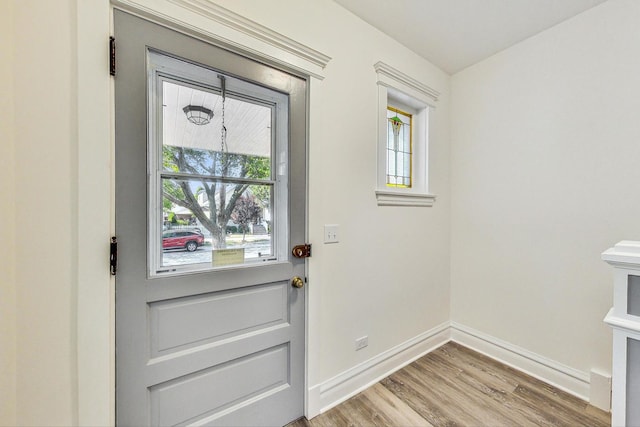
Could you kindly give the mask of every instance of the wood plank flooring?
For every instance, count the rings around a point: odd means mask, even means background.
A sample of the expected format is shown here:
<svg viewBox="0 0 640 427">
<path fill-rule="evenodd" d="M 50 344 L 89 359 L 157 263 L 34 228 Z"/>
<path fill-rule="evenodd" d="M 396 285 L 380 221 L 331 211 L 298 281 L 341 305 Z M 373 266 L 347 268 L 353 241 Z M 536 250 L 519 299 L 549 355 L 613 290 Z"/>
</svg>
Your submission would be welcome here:
<svg viewBox="0 0 640 427">
<path fill-rule="evenodd" d="M 567 393 L 460 345 L 450 342 L 393 374 L 361 393 L 309 421 L 303 418 L 288 425 L 292 427 L 412 426 L 587 426 L 610 426 L 610 415 Z"/>
</svg>

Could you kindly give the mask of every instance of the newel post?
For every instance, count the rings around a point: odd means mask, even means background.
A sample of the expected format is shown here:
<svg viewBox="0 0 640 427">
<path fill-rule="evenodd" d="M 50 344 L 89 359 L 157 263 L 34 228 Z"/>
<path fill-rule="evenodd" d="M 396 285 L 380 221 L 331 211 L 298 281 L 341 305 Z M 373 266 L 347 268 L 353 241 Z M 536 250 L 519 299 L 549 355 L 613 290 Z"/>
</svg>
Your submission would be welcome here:
<svg viewBox="0 0 640 427">
<path fill-rule="evenodd" d="M 630 241 L 621 241 L 613 247 L 602 253 L 602 259 L 614 267 L 614 304 L 604 320 L 613 330 L 612 402 L 612 426 L 640 426 L 640 242 Z"/>
</svg>

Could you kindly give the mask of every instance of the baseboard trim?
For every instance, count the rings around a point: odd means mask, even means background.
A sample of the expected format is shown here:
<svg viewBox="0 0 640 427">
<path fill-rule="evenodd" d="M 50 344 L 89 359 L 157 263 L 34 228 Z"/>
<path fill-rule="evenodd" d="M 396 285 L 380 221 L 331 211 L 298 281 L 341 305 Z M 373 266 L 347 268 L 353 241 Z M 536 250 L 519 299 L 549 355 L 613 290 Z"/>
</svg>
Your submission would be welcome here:
<svg viewBox="0 0 640 427">
<path fill-rule="evenodd" d="M 573 368 L 469 327 L 455 322 L 446 322 L 413 338 L 316 386 L 309 388 L 308 393 L 307 418 L 311 419 L 350 398 L 391 374 L 450 341 L 453 341 L 507 365 L 588 402 L 590 401 L 592 383 L 590 374 Z M 606 411 L 609 410 L 601 405 L 595 405 Z"/>
<path fill-rule="evenodd" d="M 590 374 L 580 371 L 520 347 L 455 322 L 451 322 L 451 340 L 523 372 L 588 402 L 590 393 Z"/>
<path fill-rule="evenodd" d="M 445 322 L 405 342 L 382 353 L 324 382 L 309 389 L 308 413 L 306 417 L 311 418 L 322 413 L 359 393 L 384 378 L 428 353 L 450 341 L 450 322 Z"/>
</svg>

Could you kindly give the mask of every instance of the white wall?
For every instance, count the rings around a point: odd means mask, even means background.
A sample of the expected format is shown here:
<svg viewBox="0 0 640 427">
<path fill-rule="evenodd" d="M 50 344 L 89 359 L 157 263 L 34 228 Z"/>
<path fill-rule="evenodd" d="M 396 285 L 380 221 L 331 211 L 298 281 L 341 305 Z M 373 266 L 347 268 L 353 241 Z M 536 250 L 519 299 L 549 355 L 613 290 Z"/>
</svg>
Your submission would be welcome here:
<svg viewBox="0 0 640 427">
<path fill-rule="evenodd" d="M 310 110 L 309 233 L 314 252 L 310 262 L 310 386 L 318 384 L 448 320 L 449 310 L 449 76 L 331 1 L 274 0 L 267 2 L 224 0 L 217 3 L 332 57 L 324 81 L 312 81 Z M 377 99 L 376 74 L 372 65 L 381 60 L 441 92 L 435 115 L 435 128 L 430 149 L 430 190 L 439 196 L 433 208 L 411 208 L 377 207 L 374 191 L 376 183 Z M 340 224 L 340 244 L 323 245 L 323 224 Z M 369 335 L 369 347 L 355 352 L 355 338 Z"/>
<path fill-rule="evenodd" d="M 15 243 L 15 217 L 14 200 L 15 196 L 14 143 L 14 118 L 13 105 L 14 99 L 13 78 L 14 35 L 13 14 L 13 6 L 11 2 L 1 1 L 0 6 L 0 166 L 0 210 L 2 214 L 2 225 L 0 229 L 0 270 L 2 274 L 0 278 L 0 425 L 12 426 L 16 424 L 16 318 L 15 257 L 14 253 Z"/>
<path fill-rule="evenodd" d="M 14 184 L 13 202 L 6 208 L 15 215 L 15 287 L 16 293 L 15 316 L 17 340 L 16 355 L 16 412 L 18 425 L 68 425 L 74 423 L 77 402 L 76 387 L 76 296 L 75 273 L 77 266 L 75 196 L 76 159 L 74 13 L 74 1 L 46 1 L 14 1 L 14 32 L 13 44 L 15 51 L 13 63 L 15 111 Z"/>
<path fill-rule="evenodd" d="M 634 0 L 612 0 L 519 44 L 457 74 L 452 77 L 452 320 L 583 372 L 593 368 L 610 373 L 611 355 L 611 332 L 601 321 L 612 304 L 612 276 L 610 268 L 600 260 L 600 253 L 622 239 L 640 240 L 640 199 L 638 195 L 640 147 L 640 3 Z"/>
</svg>

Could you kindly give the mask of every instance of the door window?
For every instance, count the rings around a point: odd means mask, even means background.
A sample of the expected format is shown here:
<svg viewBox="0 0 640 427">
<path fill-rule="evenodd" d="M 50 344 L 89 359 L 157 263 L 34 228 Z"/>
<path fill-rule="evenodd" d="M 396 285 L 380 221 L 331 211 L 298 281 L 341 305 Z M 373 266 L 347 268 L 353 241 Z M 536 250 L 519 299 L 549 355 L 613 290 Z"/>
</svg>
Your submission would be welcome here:
<svg viewBox="0 0 640 427">
<path fill-rule="evenodd" d="M 287 188 L 287 96 L 266 88 L 155 52 L 150 52 L 149 93 L 149 161 L 151 174 L 149 182 L 149 255 L 151 276 L 281 261 L 287 260 Z"/>
</svg>

